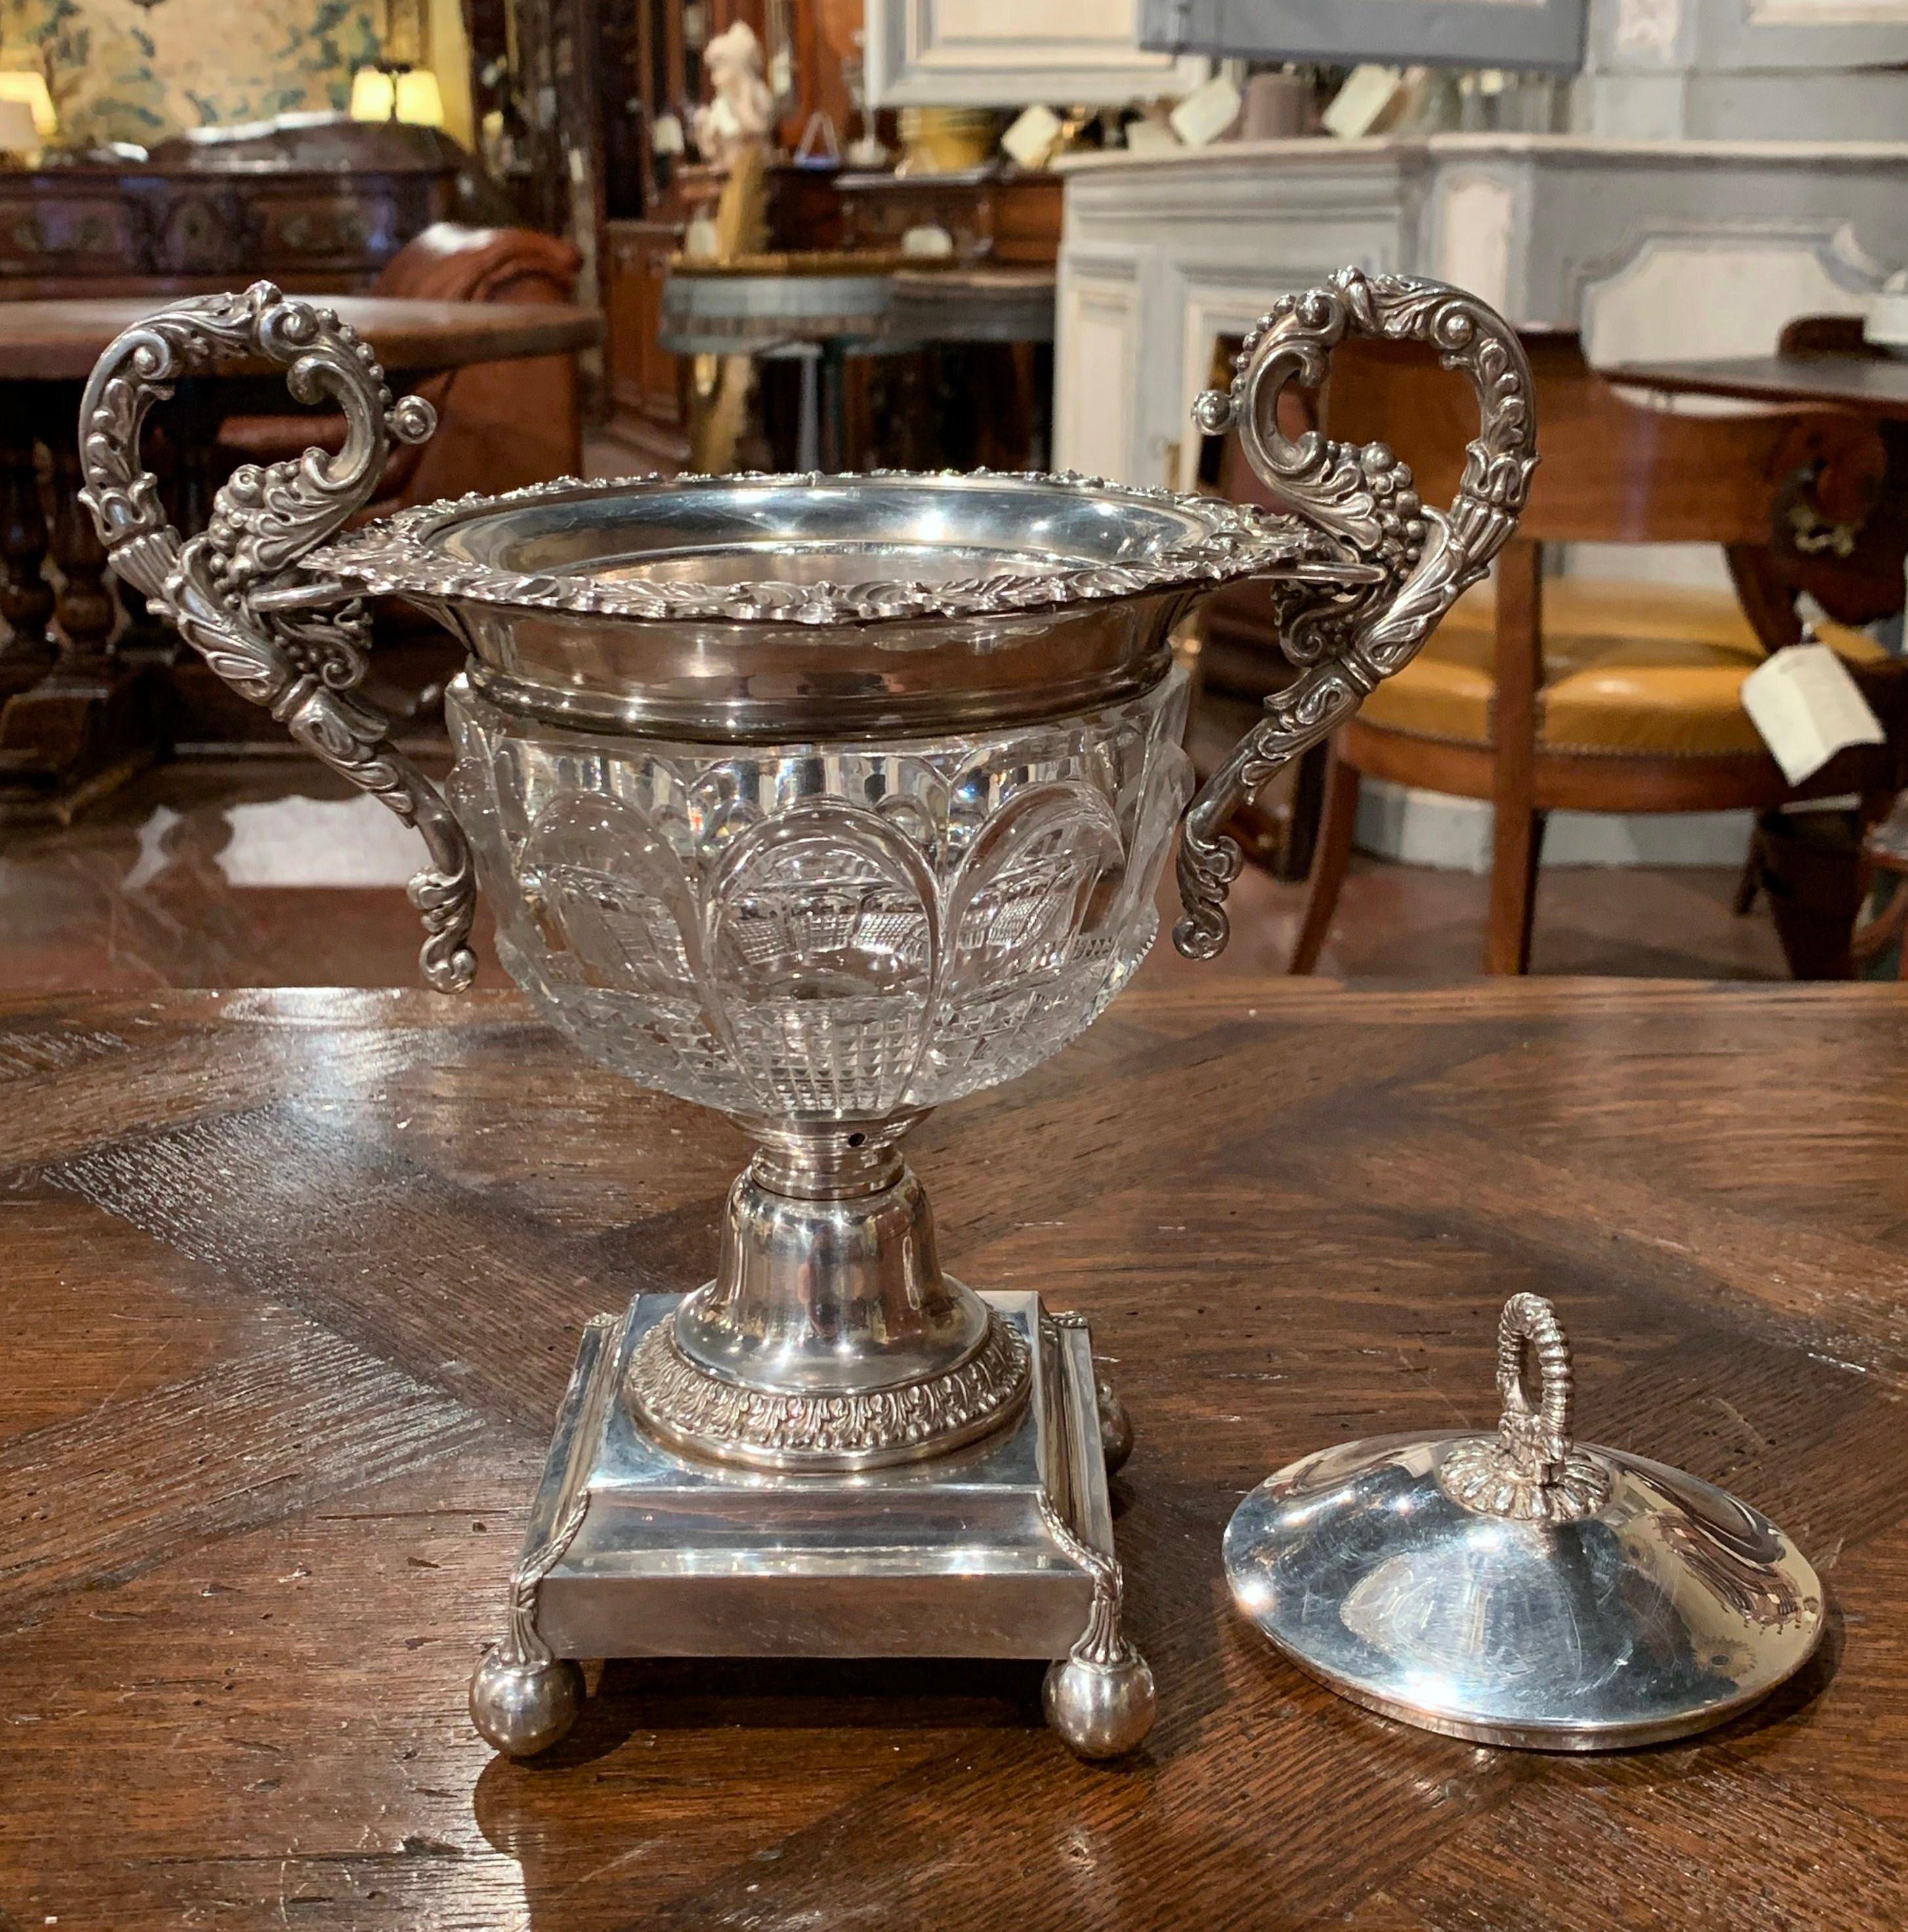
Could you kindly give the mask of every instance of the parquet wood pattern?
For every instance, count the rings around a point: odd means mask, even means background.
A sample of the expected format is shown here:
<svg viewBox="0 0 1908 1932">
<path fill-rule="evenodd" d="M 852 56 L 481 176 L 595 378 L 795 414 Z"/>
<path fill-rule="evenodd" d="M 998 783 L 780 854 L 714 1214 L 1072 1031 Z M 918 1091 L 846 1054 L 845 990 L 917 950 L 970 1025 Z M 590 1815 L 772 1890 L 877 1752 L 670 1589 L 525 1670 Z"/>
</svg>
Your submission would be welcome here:
<svg viewBox="0 0 1908 1932">
<path fill-rule="evenodd" d="M 634 1932 L 650 1928 L 1178 1932 L 1339 1925 L 1357 1932 L 1884 1932 L 1908 1920 L 1908 998 L 1894 986 L 1721 988 L 1540 980 L 1388 992 L 1236 976 L 1154 980 L 1030 1076 L 929 1120 L 913 1153 L 936 1198 L 944 1257 L 967 1279 L 1084 1309 L 1137 1420 L 1138 1449 L 1115 1486 L 1132 1629 L 1159 1676 L 1160 1726 L 1129 1768 L 1081 1766 L 1038 1723 L 1038 1670 L 1008 1666 L 610 1665 L 572 1738 L 537 1765 L 492 1762 L 463 1711 L 470 1667 L 500 1629 L 505 1582 L 580 1324 L 640 1287 L 700 1280 L 741 1144 L 724 1124 L 588 1066 L 507 994 L 334 990 L 45 996 L 0 1001 L 0 1927 L 312 1928 L 312 1932 Z M 1279 1462 L 1352 1433 L 1490 1424 L 1492 1324 L 1505 1295 L 1528 1287 L 1554 1297 L 1577 1343 L 1582 1430 L 1731 1485 L 1778 1516 L 1823 1568 L 1834 1612 L 1825 1654 L 1766 1709 L 1700 1742 L 1593 1762 L 1505 1754 L 1421 1735 L 1349 1708 L 1282 1665 L 1228 1611 L 1218 1534 L 1240 1493 Z"/>
</svg>

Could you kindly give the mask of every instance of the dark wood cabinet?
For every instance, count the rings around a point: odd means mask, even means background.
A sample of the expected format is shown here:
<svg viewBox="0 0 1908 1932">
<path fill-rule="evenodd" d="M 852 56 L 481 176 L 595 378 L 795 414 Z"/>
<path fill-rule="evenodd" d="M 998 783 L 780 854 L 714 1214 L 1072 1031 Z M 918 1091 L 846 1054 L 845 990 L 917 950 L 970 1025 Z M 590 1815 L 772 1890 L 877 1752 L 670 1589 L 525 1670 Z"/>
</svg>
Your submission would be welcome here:
<svg viewBox="0 0 1908 1932">
<path fill-rule="evenodd" d="M 610 433 L 648 467 L 677 470 L 688 460 L 688 369 L 683 359 L 662 348 L 658 341 L 662 295 L 670 260 L 682 248 L 689 222 L 699 213 L 712 211 L 720 195 L 723 177 L 718 170 L 693 164 L 679 167 L 645 218 L 611 221 L 606 225 L 603 280 Z M 775 249 L 818 249 L 839 245 L 842 220 L 834 170 L 781 164 L 769 170 L 769 243 Z"/>
<path fill-rule="evenodd" d="M 946 230 L 962 258 L 1009 266 L 1052 266 L 1057 260 L 1062 205 L 1060 177 L 1054 174 L 1024 172 L 992 164 L 986 167 L 938 174 L 843 173 L 836 182 L 842 210 L 843 245 L 856 249 L 892 249 L 912 228 L 936 225 Z"/>
<path fill-rule="evenodd" d="M 455 170 L 447 161 L 399 168 L 119 166 L 69 166 L 0 174 L 0 299 L 221 290 L 263 276 L 292 291 L 352 291 L 366 286 L 411 236 L 453 212 L 458 200 Z"/>
<path fill-rule="evenodd" d="M 607 225 L 605 260 L 606 360 L 614 434 L 647 466 L 672 472 L 681 469 L 688 458 L 686 374 L 680 359 L 662 348 L 658 340 L 662 298 L 669 260 L 681 244 L 682 228 L 665 220 L 615 221 Z"/>
</svg>

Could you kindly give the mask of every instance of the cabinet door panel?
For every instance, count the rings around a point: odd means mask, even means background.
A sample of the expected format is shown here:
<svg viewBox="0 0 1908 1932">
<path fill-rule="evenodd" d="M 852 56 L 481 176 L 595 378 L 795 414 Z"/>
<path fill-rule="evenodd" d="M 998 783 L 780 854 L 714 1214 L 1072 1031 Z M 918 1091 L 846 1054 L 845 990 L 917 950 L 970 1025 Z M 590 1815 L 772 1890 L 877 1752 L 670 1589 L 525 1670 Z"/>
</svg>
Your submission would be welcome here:
<svg viewBox="0 0 1908 1932">
<path fill-rule="evenodd" d="M 1206 75 L 1205 61 L 1140 49 L 1138 0 L 867 0 L 865 66 L 870 100 L 885 104 L 1015 105 L 1054 101 L 1118 102 L 1130 97 L 1184 93 Z"/>
<path fill-rule="evenodd" d="M 684 421 L 680 361 L 659 345 L 662 293 L 670 258 L 681 244 L 682 230 L 671 224 L 628 222 L 611 224 L 609 244 L 610 275 L 606 303 L 610 393 L 617 407 L 662 428 L 675 429 Z"/>
</svg>

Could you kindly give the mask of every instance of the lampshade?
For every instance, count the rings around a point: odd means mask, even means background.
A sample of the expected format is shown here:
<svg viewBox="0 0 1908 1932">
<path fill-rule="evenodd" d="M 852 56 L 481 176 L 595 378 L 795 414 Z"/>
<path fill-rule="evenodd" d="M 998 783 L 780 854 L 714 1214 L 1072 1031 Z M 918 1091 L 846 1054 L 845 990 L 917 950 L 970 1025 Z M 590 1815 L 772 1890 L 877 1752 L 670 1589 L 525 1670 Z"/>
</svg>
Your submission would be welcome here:
<svg viewBox="0 0 1908 1932">
<path fill-rule="evenodd" d="M 393 118 L 396 104 L 395 83 L 392 74 L 381 69 L 364 66 L 354 74 L 349 111 L 352 118 L 362 122 L 384 122 Z"/>
<path fill-rule="evenodd" d="M 0 98 L 0 154 L 19 156 L 37 155 L 43 142 L 29 106 L 24 101 Z"/>
<path fill-rule="evenodd" d="M 11 70 L 0 72 L 0 101 L 14 101 L 24 104 L 30 111 L 35 128 L 42 140 L 51 140 L 58 132 L 58 116 L 44 75 L 38 71 Z"/>
<path fill-rule="evenodd" d="M 394 98 L 396 118 L 402 122 L 428 127 L 442 127 L 445 120 L 444 106 L 438 77 L 430 68 L 418 67 L 399 74 L 396 77 Z"/>
</svg>

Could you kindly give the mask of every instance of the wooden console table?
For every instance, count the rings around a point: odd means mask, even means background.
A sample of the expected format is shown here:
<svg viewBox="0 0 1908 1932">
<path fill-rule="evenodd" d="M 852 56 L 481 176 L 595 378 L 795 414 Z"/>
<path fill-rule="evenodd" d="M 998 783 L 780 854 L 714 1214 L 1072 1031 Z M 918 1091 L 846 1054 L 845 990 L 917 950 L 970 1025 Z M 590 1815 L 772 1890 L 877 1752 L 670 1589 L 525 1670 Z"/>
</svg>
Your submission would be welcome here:
<svg viewBox="0 0 1908 1932">
<path fill-rule="evenodd" d="M 963 1932 L 1192 1932 L 1192 1928 L 1894 1932 L 1908 1916 L 1908 1436 L 1900 1424 L 1908 1372 L 1908 994 L 1891 986 L 1733 989 L 1544 980 L 1390 993 L 1167 970 L 1034 1074 L 931 1120 L 916 1138 L 947 1260 L 968 1278 L 1088 1310 L 1138 1430 L 1116 1491 L 1133 1630 L 1159 1675 L 1159 1727 L 1127 1768 L 1082 1766 L 1039 1723 L 1037 1667 L 614 1666 L 572 1738 L 540 1765 L 491 1761 L 463 1711 L 471 1664 L 500 1630 L 506 1581 L 580 1324 L 638 1288 L 700 1280 L 742 1142 L 714 1117 L 596 1071 L 505 995 L 305 992 L 53 998 L 0 1004 L 0 1924 L 264 1928 L 944 1927 Z M 1274 1466 L 1350 1435 L 1491 1423 L 1492 1324 L 1508 1292 L 1554 1297 L 1576 1344 L 1582 1432 L 1720 1480 L 1778 1516 L 1823 1571 L 1834 1622 L 1817 1662 L 1768 1706 L 1704 1741 L 1593 1760 L 1496 1752 L 1403 1729 L 1341 1703 L 1281 1663 L 1231 1613 L 1219 1570 L 1220 1531 L 1240 1493 Z"/>
<path fill-rule="evenodd" d="M 116 638 L 122 613 L 92 522 L 80 504 L 77 424 L 80 395 L 98 358 L 124 328 L 166 304 L 163 297 L 0 303 L 0 820 L 70 817 L 156 755 L 165 735 L 151 682 L 179 646 L 170 631 Z M 332 296 L 319 297 L 364 336 L 400 388 L 446 369 L 574 350 L 597 340 L 602 326 L 596 310 L 553 304 L 490 304 Z M 192 475 L 172 479 L 184 527 L 198 528 L 211 477 L 203 473 L 220 420 L 228 410 L 285 407 L 282 380 L 260 365 L 228 364 L 180 386 Z"/>
<path fill-rule="evenodd" d="M 1668 396 L 1718 397 L 1769 407 L 1843 410 L 1874 420 L 1883 454 L 1878 473 L 1844 474 L 1834 460 L 1791 481 L 1773 535 L 1774 564 L 1784 586 L 1808 592 L 1832 616 L 1857 625 L 1894 615 L 1903 610 L 1904 563 L 1908 562 L 1908 359 L 1863 346 L 1858 320 L 1834 316 L 1803 321 L 1784 333 L 1828 334 L 1846 344 L 1841 348 L 1808 348 L 1769 356 L 1669 361 L 1623 365 L 1606 372 L 1610 379 Z"/>
</svg>

